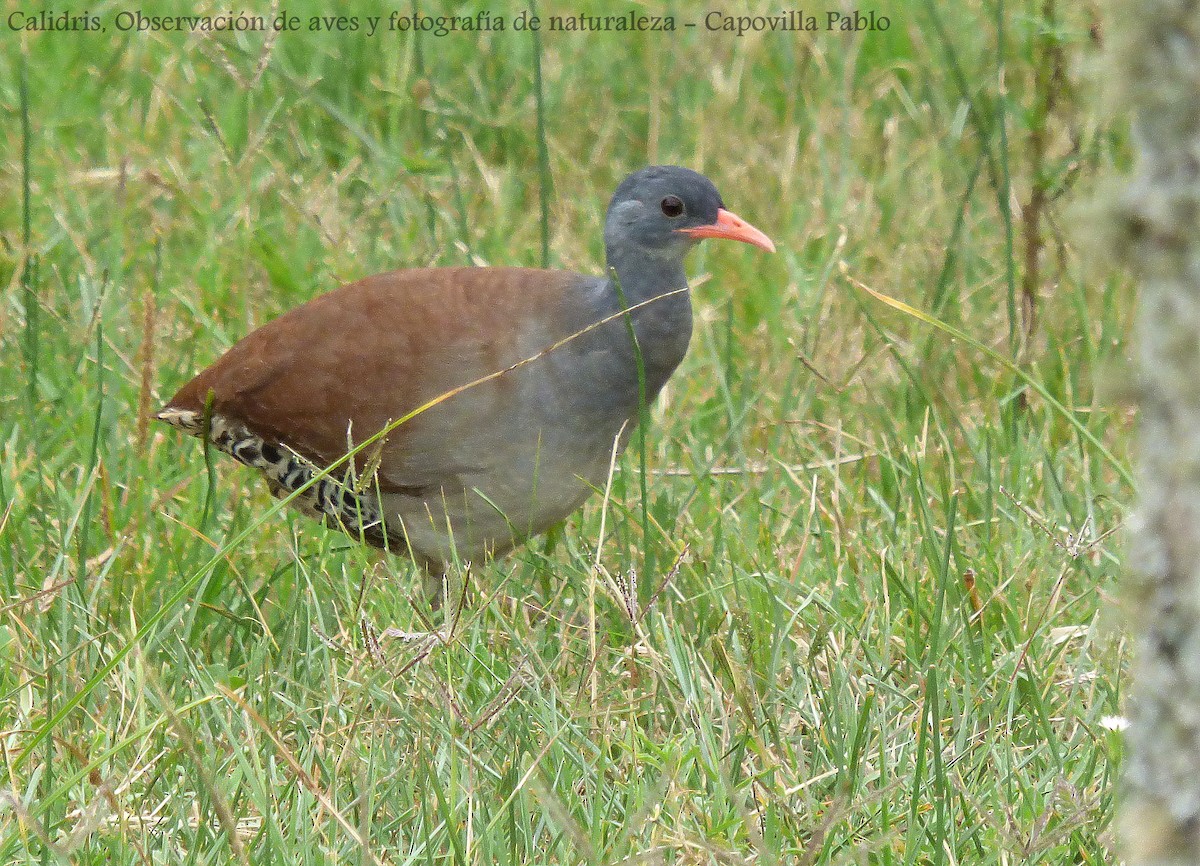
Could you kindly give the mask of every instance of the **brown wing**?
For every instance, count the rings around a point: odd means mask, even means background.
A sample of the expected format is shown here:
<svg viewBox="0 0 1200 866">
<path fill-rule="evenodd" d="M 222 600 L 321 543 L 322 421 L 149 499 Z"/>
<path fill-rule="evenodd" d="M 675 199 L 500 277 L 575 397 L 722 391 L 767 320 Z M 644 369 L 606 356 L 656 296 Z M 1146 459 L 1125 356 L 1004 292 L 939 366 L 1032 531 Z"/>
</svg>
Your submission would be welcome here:
<svg viewBox="0 0 1200 866">
<path fill-rule="evenodd" d="M 216 414 L 241 422 L 266 440 L 288 446 L 320 465 L 330 463 L 347 452 L 348 435 L 358 444 L 432 398 L 533 355 L 569 333 L 562 305 L 586 278 L 574 273 L 514 268 L 437 268 L 396 271 L 369 277 L 314 299 L 255 330 L 182 388 L 165 407 L 201 411 L 211 390 Z M 473 455 L 456 453 L 453 442 L 482 423 L 510 397 L 513 377 L 502 377 L 463 393 L 392 431 L 385 446 L 382 484 L 396 488 L 436 483 L 465 469 Z"/>
</svg>

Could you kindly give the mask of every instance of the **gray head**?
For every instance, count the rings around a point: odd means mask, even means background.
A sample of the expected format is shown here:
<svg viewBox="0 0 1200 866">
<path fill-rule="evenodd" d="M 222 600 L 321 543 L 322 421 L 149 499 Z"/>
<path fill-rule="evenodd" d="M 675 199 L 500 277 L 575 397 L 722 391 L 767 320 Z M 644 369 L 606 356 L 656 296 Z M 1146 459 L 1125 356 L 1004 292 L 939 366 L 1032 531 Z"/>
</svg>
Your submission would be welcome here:
<svg viewBox="0 0 1200 866">
<path fill-rule="evenodd" d="M 775 247 L 766 235 L 724 208 L 720 194 L 710 180 L 695 171 L 677 166 L 651 166 L 631 174 L 618 186 L 609 205 L 605 227 L 605 239 L 611 258 L 614 252 L 629 254 L 637 251 L 653 257 L 679 260 L 698 240 L 709 237 L 739 240 L 773 252 Z"/>
</svg>

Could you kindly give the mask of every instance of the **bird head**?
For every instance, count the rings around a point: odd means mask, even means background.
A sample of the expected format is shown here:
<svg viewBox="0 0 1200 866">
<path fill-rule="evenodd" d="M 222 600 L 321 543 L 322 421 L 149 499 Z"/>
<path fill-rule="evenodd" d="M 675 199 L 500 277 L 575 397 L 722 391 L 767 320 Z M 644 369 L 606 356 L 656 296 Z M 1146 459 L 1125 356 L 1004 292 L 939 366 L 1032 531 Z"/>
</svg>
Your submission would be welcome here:
<svg viewBox="0 0 1200 866">
<path fill-rule="evenodd" d="M 711 181 L 697 172 L 679 166 L 652 166 L 633 173 L 618 186 L 609 205 L 605 227 L 605 240 L 609 248 L 638 248 L 657 257 L 681 257 L 697 242 L 706 238 L 720 238 L 745 242 L 770 252 L 775 252 L 774 244 L 767 235 L 725 208 L 720 195 Z"/>
</svg>

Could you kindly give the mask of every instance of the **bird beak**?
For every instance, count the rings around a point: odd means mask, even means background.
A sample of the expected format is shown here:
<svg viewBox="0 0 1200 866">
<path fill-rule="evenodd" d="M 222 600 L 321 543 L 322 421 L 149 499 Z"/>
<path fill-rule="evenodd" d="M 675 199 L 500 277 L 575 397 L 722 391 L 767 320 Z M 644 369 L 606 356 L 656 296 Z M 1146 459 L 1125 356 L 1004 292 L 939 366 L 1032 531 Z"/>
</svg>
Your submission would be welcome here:
<svg viewBox="0 0 1200 866">
<path fill-rule="evenodd" d="M 748 243 L 771 253 L 775 252 L 775 247 L 769 236 L 731 212 L 721 208 L 717 211 L 717 221 L 712 224 L 675 230 L 696 239 L 707 238 L 717 238 L 734 240 Z"/>
</svg>

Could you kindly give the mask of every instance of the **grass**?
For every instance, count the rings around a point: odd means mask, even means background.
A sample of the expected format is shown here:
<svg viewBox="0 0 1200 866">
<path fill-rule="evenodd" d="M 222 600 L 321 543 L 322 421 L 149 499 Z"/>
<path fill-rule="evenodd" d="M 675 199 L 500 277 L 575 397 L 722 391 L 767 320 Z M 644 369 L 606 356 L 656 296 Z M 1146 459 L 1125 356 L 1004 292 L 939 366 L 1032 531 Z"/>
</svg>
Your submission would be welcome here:
<svg viewBox="0 0 1200 866">
<path fill-rule="evenodd" d="M 851 863 L 894 864 L 1117 862 L 1110 828 L 1121 741 L 1100 720 L 1119 711 L 1125 645 L 1113 605 L 1128 484 L 1130 413 L 1098 397 L 1094 381 L 1121 371 L 1134 296 L 1126 280 L 1095 272 L 1069 229 L 1091 186 L 1127 160 L 1124 132 L 1098 112 L 1088 73 L 1099 55 L 1087 10 L 1040 1 L 941 8 L 884 2 L 889 31 L 846 34 L 542 34 L 344 35 L 1 34 L 0 240 L 0 863 Z M 632 448 L 551 551 L 536 543 L 472 573 L 473 590 L 442 641 L 388 636 L 430 630 L 415 572 L 280 510 L 249 472 L 143 418 L 247 330 L 335 284 L 392 267 L 469 262 L 540 265 L 544 238 L 553 266 L 599 272 L 603 207 L 621 176 L 651 161 L 703 169 L 734 210 L 772 235 L 778 255 L 711 243 L 692 257 L 697 326 L 688 358 L 652 411 L 645 452 Z M 1020 321 L 1030 249 L 1039 251 L 1036 318 Z M 1069 79 L 1048 99 L 1047 56 Z M 626 11 L 587 2 L 541 13 Z M 302 1 L 286 8 L 303 19 L 329 10 Z M 1038 220 L 1020 218 L 1036 190 Z"/>
</svg>

